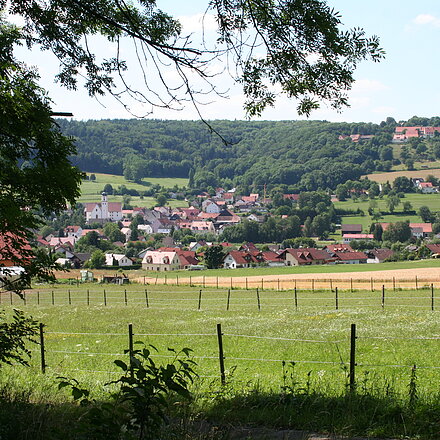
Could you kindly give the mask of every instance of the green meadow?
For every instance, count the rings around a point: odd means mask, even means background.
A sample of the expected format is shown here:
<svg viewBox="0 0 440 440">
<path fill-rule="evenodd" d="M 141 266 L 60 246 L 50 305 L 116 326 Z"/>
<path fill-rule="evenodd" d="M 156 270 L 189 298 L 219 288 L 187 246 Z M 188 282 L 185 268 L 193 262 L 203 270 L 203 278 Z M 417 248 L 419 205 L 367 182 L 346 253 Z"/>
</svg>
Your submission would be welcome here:
<svg viewBox="0 0 440 440">
<path fill-rule="evenodd" d="M 381 199 L 379 198 L 375 199 L 376 206 L 375 211 L 380 211 L 384 213 L 378 222 L 394 222 L 407 220 L 416 223 L 423 221 L 417 213 L 421 206 L 428 206 L 432 212 L 440 212 L 440 194 L 430 194 L 408 193 L 401 200 L 400 205 L 396 207 L 394 213 L 390 214 L 386 204 L 386 198 Z M 334 203 L 335 207 L 340 209 L 353 210 L 361 209 L 365 215 L 352 215 L 342 216 L 342 224 L 362 224 L 364 232 L 368 232 L 370 224 L 374 222 L 368 212 L 371 201 L 350 200 Z M 403 212 L 403 202 L 411 202 L 413 213 L 407 213 Z"/>
<path fill-rule="evenodd" d="M 179 187 L 185 187 L 188 183 L 188 179 L 182 178 L 145 178 L 139 183 L 128 181 L 123 176 L 95 173 L 96 180 L 92 181 L 88 180 L 84 180 L 81 185 L 81 195 L 78 201 L 79 203 L 96 202 L 100 202 L 102 190 L 106 184 L 111 184 L 115 189 L 123 184 L 129 189 L 134 189 L 138 191 L 143 191 L 147 190 L 149 186 L 158 184 L 166 188 L 172 188 L 176 185 Z M 131 204 L 140 207 L 151 207 L 155 205 L 156 201 L 153 197 L 147 197 L 141 198 L 137 196 L 131 196 Z M 167 204 L 172 207 L 186 206 L 186 202 L 170 199 Z M 110 202 L 122 202 L 122 196 L 110 195 L 108 198 Z"/>
<path fill-rule="evenodd" d="M 133 330 L 134 347 L 154 345 L 152 357 L 158 364 L 172 362 L 176 356 L 170 349 L 191 348 L 198 376 L 191 388 L 195 398 L 186 417 L 231 424 L 303 429 L 331 433 L 413 439 L 435 439 L 440 413 L 437 390 L 440 379 L 439 327 L 437 302 L 433 303 L 430 289 L 386 291 L 385 301 L 380 291 L 334 292 L 328 290 L 314 291 L 273 291 L 206 289 L 183 287 L 130 285 L 126 287 L 86 285 L 78 287 L 41 286 L 27 293 L 25 302 L 7 293 L 2 294 L 2 306 L 8 314 L 13 308 L 21 308 L 44 324 L 46 374 L 41 373 L 40 347 L 32 345 L 31 367 L 2 367 L 0 390 L 8 390 L 8 396 L 23 395 L 31 402 L 40 402 L 28 419 L 29 426 L 36 426 L 41 411 L 59 414 L 72 427 L 78 422 L 65 407 L 71 399 L 66 391 L 56 392 L 57 376 L 74 378 L 91 391 L 91 398 L 103 399 L 108 387 L 104 384 L 122 375 L 113 361 L 117 358 L 128 362 L 129 323 Z M 222 337 L 226 384 L 221 385 L 218 334 L 220 329 Z M 355 354 L 355 389 L 351 394 L 348 390 L 351 352 Z M 228 438 L 220 431 L 219 436 L 198 434 L 179 438 L 213 439 Z M 356 324 L 355 349 L 351 348 L 351 324 Z M 63 438 L 76 438 L 67 432 Z M 50 426 L 53 421 L 48 417 L 45 422 Z M 27 414 L 22 404 L 20 414 Z"/>
</svg>

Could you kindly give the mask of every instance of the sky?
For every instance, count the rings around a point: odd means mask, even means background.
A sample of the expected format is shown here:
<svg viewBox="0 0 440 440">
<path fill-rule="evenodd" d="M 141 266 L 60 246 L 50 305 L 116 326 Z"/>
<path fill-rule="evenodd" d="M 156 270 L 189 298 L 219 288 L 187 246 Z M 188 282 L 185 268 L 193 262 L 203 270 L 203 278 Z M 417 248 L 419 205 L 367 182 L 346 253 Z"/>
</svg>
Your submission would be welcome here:
<svg viewBox="0 0 440 440">
<path fill-rule="evenodd" d="M 421 0 L 414 2 L 391 0 L 328 0 L 328 4 L 340 13 L 345 28 L 362 27 L 368 36 L 377 35 L 387 56 L 379 63 L 364 61 L 359 65 L 354 75 L 356 80 L 349 94 L 350 107 L 338 112 L 325 105 L 312 113 L 309 119 L 317 120 L 378 123 L 390 116 L 398 120 L 406 120 L 415 115 L 428 117 L 440 115 L 440 87 L 438 87 L 440 67 L 440 2 L 436 0 Z M 180 107 L 178 111 L 141 105 L 133 102 L 130 106 L 132 113 L 127 112 L 114 98 L 105 97 L 98 100 L 89 97 L 85 90 L 67 91 L 54 83 L 53 79 L 58 70 L 58 61 L 49 53 L 35 50 L 31 54 L 22 48 L 19 52 L 19 57 L 28 63 L 37 66 L 41 77 L 40 84 L 47 89 L 54 102 L 53 110 L 72 112 L 77 120 L 96 119 L 131 118 L 135 115 L 158 119 L 199 119 L 198 113 L 191 104 Z M 229 97 L 225 98 L 213 94 L 202 97 L 199 109 L 204 119 L 245 119 L 244 99 L 240 86 L 234 83 L 228 74 L 224 72 L 213 78 L 216 86 Z M 208 0 L 191 0 L 186 2 L 175 0 L 157 0 L 158 7 L 181 20 L 185 33 L 193 32 L 193 42 L 197 44 L 201 29 L 200 18 L 205 11 Z M 258 120 L 290 120 L 307 119 L 296 112 L 296 102 L 283 97 L 277 101 L 274 108 L 267 108 Z M 144 87 L 141 72 L 133 67 L 127 77 L 131 86 L 140 90 Z M 92 49 L 103 56 L 110 55 L 107 43 L 96 38 L 92 43 Z M 214 28 L 215 22 L 208 17 L 205 21 L 205 36 L 208 40 L 215 37 Z M 171 81 L 175 80 L 175 73 L 162 65 L 163 75 Z M 135 61 L 132 47 L 127 46 L 126 51 L 128 60 Z M 160 90 L 158 79 L 152 79 L 152 88 Z M 213 67 L 219 72 L 225 71 L 224 66 L 218 63 Z"/>
</svg>

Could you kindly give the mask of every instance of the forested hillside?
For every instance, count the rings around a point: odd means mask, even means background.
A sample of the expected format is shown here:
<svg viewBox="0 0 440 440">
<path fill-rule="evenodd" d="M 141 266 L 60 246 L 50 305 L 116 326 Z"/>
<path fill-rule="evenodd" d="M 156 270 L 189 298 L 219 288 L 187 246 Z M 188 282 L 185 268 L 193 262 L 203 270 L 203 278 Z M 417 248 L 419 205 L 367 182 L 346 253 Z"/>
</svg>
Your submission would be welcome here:
<svg viewBox="0 0 440 440">
<path fill-rule="evenodd" d="M 77 121 L 58 121 L 64 133 L 75 138 L 79 154 L 71 159 L 84 171 L 120 174 L 131 180 L 138 180 L 144 177 L 190 177 L 190 184 L 199 188 L 221 186 L 228 188 L 233 186 L 256 187 L 263 185 L 285 184 L 292 190 L 311 190 L 333 188 L 349 179 L 354 180 L 366 173 L 391 167 L 392 151 L 389 145 L 396 122 L 391 119 L 379 125 L 368 123 L 331 123 L 323 121 L 260 121 L 256 122 L 238 121 L 211 121 L 212 127 L 221 134 L 224 139 L 209 131 L 208 127 L 200 121 L 127 120 Z M 355 143 L 351 139 L 339 140 L 339 136 L 353 134 L 376 135 L 372 138 Z"/>
</svg>

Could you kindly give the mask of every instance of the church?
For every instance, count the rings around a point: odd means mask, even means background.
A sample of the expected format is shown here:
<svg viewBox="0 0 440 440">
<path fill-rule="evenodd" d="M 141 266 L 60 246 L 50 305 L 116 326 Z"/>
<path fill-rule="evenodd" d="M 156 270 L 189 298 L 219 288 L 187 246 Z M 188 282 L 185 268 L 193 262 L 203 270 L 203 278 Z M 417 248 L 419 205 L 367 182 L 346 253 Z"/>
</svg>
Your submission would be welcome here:
<svg viewBox="0 0 440 440">
<path fill-rule="evenodd" d="M 85 207 L 84 210 L 86 218 L 86 222 L 90 224 L 90 223 L 99 222 L 104 223 L 109 221 L 114 222 L 121 221 L 123 217 L 122 210 L 122 204 L 119 202 L 108 202 L 107 195 L 104 191 L 101 195 L 101 203 L 84 203 Z"/>
</svg>

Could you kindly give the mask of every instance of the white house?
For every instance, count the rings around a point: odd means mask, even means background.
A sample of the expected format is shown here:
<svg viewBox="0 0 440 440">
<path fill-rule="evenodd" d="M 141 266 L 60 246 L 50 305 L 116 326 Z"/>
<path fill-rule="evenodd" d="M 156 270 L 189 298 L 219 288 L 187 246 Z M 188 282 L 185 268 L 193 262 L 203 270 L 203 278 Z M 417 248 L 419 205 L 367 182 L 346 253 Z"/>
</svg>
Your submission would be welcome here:
<svg viewBox="0 0 440 440">
<path fill-rule="evenodd" d="M 110 266 L 118 266 L 123 267 L 132 266 L 134 261 L 130 258 L 122 254 L 116 254 L 110 253 L 105 255 L 106 260 L 105 261 L 105 265 Z"/>
<path fill-rule="evenodd" d="M 207 213 L 219 213 L 222 211 L 221 210 L 220 206 L 215 203 L 212 199 L 207 199 L 202 202 L 202 209 Z"/>
<path fill-rule="evenodd" d="M 122 206 L 120 202 L 108 202 L 107 195 L 104 191 L 101 196 L 101 203 L 85 203 L 85 207 L 84 209 L 87 223 L 112 221 L 115 222 L 122 220 L 123 217 Z"/>
</svg>

